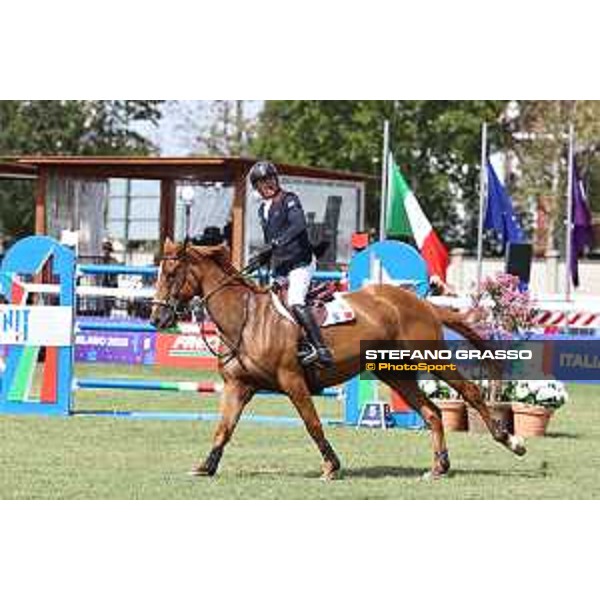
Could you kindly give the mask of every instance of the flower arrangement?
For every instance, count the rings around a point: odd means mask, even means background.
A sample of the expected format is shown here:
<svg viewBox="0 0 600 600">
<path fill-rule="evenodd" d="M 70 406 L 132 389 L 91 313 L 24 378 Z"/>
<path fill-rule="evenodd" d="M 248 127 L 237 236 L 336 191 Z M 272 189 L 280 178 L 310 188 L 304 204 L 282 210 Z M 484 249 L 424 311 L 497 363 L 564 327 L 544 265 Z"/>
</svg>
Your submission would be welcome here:
<svg viewBox="0 0 600 600">
<path fill-rule="evenodd" d="M 504 273 L 498 273 L 493 277 L 489 277 L 483 280 L 480 291 L 472 295 L 473 313 L 477 315 L 477 322 L 475 326 L 484 339 L 509 339 L 516 335 L 522 334 L 530 330 L 534 323 L 533 319 L 535 312 L 528 292 L 519 289 L 519 278 L 513 275 Z"/>
<path fill-rule="evenodd" d="M 560 408 L 568 400 L 568 394 L 563 383 L 559 381 L 554 381 L 521 380 L 508 382 L 503 391 L 503 399 L 510 402 L 518 402 L 546 408 L 549 410 L 554 410 Z"/>
<path fill-rule="evenodd" d="M 421 390 L 429 399 L 436 400 L 454 400 L 458 398 L 457 392 L 442 380 L 425 378 L 418 381 L 418 385 Z"/>
</svg>

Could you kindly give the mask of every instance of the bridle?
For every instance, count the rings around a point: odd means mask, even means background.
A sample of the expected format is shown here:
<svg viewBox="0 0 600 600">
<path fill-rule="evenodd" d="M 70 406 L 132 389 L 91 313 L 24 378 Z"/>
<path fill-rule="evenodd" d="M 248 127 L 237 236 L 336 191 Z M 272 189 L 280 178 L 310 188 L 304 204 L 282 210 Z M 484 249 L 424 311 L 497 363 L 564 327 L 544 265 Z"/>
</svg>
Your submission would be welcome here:
<svg viewBox="0 0 600 600">
<path fill-rule="evenodd" d="M 160 262 L 171 260 L 179 261 L 179 265 L 176 266 L 177 278 L 171 286 L 165 300 L 154 300 L 152 304 L 167 309 L 175 320 L 184 315 L 189 311 L 199 327 L 202 338 L 206 346 L 213 355 L 226 362 L 239 355 L 243 332 L 248 320 L 248 311 L 249 289 L 244 298 L 244 312 L 242 324 L 236 337 L 236 341 L 232 342 L 224 333 L 219 324 L 215 321 L 220 339 L 229 351 L 225 353 L 221 353 L 214 349 L 206 338 L 204 323 L 208 306 L 208 300 L 229 285 L 234 280 L 240 278 L 244 279 L 247 274 L 257 269 L 261 263 L 257 261 L 252 261 L 243 269 L 234 273 L 226 274 L 222 281 L 205 295 L 196 295 L 189 301 L 187 310 L 182 308 L 182 302 L 178 298 L 188 279 L 188 274 L 192 275 L 194 289 L 201 290 L 201 284 L 194 272 L 190 267 L 191 260 L 186 251 L 187 239 L 182 249 L 175 256 L 161 256 Z M 179 269 L 180 264 L 183 268 Z"/>
</svg>

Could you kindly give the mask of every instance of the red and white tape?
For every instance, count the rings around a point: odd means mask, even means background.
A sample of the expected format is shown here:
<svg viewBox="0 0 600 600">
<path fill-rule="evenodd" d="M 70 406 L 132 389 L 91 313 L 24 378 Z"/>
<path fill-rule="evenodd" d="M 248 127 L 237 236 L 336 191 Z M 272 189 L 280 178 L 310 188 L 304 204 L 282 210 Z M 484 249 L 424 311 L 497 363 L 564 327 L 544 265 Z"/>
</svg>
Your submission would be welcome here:
<svg viewBox="0 0 600 600">
<path fill-rule="evenodd" d="M 569 312 L 557 310 L 546 310 L 540 309 L 534 317 L 535 324 L 540 327 L 561 327 L 584 328 L 600 328 L 600 313 L 580 312 Z"/>
</svg>

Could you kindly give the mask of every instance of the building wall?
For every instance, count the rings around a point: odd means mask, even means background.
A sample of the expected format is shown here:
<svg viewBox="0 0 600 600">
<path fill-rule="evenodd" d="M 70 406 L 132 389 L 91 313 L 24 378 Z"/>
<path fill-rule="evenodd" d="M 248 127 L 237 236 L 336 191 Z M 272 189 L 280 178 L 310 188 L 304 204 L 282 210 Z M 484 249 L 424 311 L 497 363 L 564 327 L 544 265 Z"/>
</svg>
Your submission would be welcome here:
<svg viewBox="0 0 600 600">
<path fill-rule="evenodd" d="M 563 294 L 565 285 L 565 264 L 556 255 L 543 259 L 534 259 L 532 263 L 530 289 L 536 294 L 546 295 L 555 294 Z M 448 282 L 461 294 L 467 294 L 475 289 L 477 277 L 477 261 L 475 257 L 464 255 L 463 250 L 452 250 L 450 266 L 448 272 Z M 580 287 L 573 291 L 572 297 L 595 295 L 600 296 L 600 261 L 580 260 L 579 265 Z M 483 278 L 505 270 L 505 260 L 500 258 L 496 259 L 486 258 L 483 262 Z"/>
</svg>

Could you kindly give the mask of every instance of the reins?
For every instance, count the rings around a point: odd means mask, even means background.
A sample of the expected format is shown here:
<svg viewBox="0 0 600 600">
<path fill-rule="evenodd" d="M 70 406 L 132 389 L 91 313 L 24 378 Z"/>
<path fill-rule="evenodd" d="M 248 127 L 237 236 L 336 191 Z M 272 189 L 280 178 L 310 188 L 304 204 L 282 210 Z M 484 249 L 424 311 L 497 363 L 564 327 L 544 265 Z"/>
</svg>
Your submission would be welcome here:
<svg viewBox="0 0 600 600">
<path fill-rule="evenodd" d="M 262 264 L 258 261 L 251 261 L 246 267 L 239 271 L 225 273 L 224 279 L 214 288 L 202 297 L 196 296 L 188 303 L 188 307 L 194 319 L 199 325 L 201 336 L 207 348 L 216 357 L 227 362 L 235 356 L 239 357 L 243 334 L 248 318 L 248 302 L 249 292 L 245 293 L 243 320 L 236 341 L 232 342 L 225 334 L 217 322 L 213 319 L 217 327 L 219 339 L 228 348 L 229 352 L 221 353 L 214 349 L 207 339 L 204 324 L 208 310 L 208 300 L 229 285 L 236 279 L 241 279 L 244 284 L 248 285 L 245 275 L 257 269 Z M 164 307 L 171 311 L 176 318 L 185 313 L 179 309 L 180 302 L 176 299 L 185 284 L 189 272 L 191 272 L 196 288 L 200 288 L 199 282 L 193 270 L 189 270 L 190 258 L 185 251 L 187 244 L 184 243 L 181 253 L 177 255 L 160 257 L 161 262 L 165 260 L 180 260 L 184 265 L 183 275 L 177 283 L 179 284 L 176 293 L 170 290 L 169 297 L 166 301 L 153 301 L 152 304 Z"/>
</svg>

